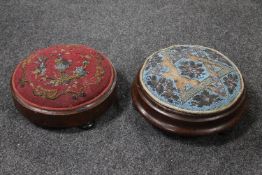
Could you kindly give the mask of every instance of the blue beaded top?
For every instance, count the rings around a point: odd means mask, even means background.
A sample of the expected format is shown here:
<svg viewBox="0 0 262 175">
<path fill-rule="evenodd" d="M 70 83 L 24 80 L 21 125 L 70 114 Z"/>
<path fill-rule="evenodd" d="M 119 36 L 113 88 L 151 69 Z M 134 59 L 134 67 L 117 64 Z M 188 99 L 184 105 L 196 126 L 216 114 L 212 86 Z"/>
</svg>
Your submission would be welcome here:
<svg viewBox="0 0 262 175">
<path fill-rule="evenodd" d="M 143 66 L 140 73 L 140 81 L 143 87 L 152 98 L 159 103 L 167 107 L 180 111 L 192 113 L 211 113 L 220 111 L 230 107 L 239 98 L 243 91 L 244 85 L 241 74 L 236 66 L 225 56 L 216 50 L 201 46 L 187 45 L 175 45 L 156 52 L 149 57 L 148 57 Z"/>
</svg>

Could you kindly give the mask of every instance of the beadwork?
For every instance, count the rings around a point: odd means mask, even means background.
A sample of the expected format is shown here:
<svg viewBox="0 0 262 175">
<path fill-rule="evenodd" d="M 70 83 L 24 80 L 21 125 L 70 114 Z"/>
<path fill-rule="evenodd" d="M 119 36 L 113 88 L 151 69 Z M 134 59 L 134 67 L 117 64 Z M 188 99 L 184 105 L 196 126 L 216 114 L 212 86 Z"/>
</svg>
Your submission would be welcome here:
<svg viewBox="0 0 262 175">
<path fill-rule="evenodd" d="M 140 81 L 143 87 L 149 95 L 152 98 L 159 103 L 170 108 L 185 112 L 194 113 L 211 113 L 223 110 L 231 106 L 239 98 L 243 91 L 244 87 L 243 79 L 237 67 L 225 56 L 216 50 L 201 46 L 181 45 L 175 45 L 156 52 L 147 58 L 140 72 Z"/>
<path fill-rule="evenodd" d="M 55 109 L 57 110 L 77 107 L 79 105 L 85 105 L 90 103 L 103 94 L 111 85 L 113 76 L 111 62 L 103 56 L 103 55 L 96 51 L 83 45 L 57 45 L 38 50 L 32 53 L 25 59 L 21 62 L 14 73 L 14 88 L 21 97 L 21 98 L 29 103 L 43 109 Z"/>
</svg>

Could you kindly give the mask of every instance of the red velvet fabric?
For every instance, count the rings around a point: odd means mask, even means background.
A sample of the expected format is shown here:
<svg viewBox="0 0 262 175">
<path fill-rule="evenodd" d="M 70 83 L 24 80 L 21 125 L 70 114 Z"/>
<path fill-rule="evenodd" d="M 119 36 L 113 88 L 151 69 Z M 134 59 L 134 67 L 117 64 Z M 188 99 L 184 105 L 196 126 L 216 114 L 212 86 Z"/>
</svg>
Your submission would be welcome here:
<svg viewBox="0 0 262 175">
<path fill-rule="evenodd" d="M 12 84 L 15 95 L 16 96 L 28 104 L 41 109 L 52 110 L 69 110 L 83 106 L 91 103 L 98 99 L 106 93 L 112 85 L 113 79 L 113 70 L 111 62 L 104 56 L 95 50 L 83 45 L 56 45 L 50 47 L 38 50 L 31 54 L 16 67 L 12 77 Z"/>
</svg>

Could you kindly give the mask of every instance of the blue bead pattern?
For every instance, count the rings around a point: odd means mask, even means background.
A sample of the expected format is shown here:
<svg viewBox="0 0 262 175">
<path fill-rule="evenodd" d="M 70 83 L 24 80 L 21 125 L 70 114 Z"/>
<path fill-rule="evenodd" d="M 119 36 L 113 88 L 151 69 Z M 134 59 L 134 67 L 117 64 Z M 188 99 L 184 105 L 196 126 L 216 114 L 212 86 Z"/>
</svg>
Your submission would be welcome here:
<svg viewBox="0 0 262 175">
<path fill-rule="evenodd" d="M 147 93 L 155 100 L 163 105 L 176 110 L 192 113 L 208 113 L 217 112 L 228 108 L 235 103 L 242 93 L 244 86 L 243 79 L 240 72 L 233 62 L 231 61 L 225 56 L 219 52 L 213 49 L 201 46 L 189 45 L 175 45 L 156 52 L 146 59 L 140 73 L 140 80 Z"/>
</svg>

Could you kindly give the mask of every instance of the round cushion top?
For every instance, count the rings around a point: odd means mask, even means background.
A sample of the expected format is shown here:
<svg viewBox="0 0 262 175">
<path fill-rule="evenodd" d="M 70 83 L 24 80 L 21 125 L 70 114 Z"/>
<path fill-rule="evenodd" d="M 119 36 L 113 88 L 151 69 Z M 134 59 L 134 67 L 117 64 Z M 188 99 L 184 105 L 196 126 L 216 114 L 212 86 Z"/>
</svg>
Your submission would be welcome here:
<svg viewBox="0 0 262 175">
<path fill-rule="evenodd" d="M 41 109 L 50 110 L 70 110 L 90 104 L 94 102 L 108 92 L 114 81 L 114 76 L 113 67 L 110 61 L 100 53 L 93 49 L 83 45 L 55 45 L 50 47 L 38 50 L 32 53 L 17 66 L 12 77 L 12 87 L 15 96 L 27 104 Z"/>
<path fill-rule="evenodd" d="M 233 62 L 229 60 L 226 56 L 213 49 L 201 46 L 191 45 L 175 45 L 156 52 L 147 58 L 140 72 L 140 81 L 144 90 L 153 100 L 162 105 L 171 109 L 192 114 L 206 114 L 220 112 L 232 106 L 239 98 L 243 92 L 244 86 L 243 79 L 240 72 Z"/>
</svg>

